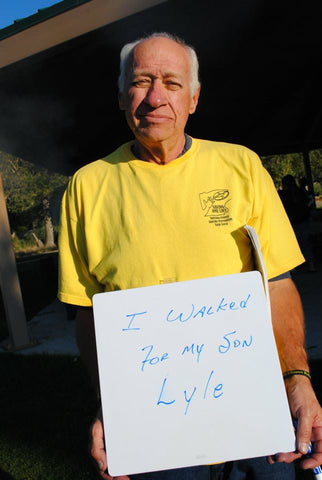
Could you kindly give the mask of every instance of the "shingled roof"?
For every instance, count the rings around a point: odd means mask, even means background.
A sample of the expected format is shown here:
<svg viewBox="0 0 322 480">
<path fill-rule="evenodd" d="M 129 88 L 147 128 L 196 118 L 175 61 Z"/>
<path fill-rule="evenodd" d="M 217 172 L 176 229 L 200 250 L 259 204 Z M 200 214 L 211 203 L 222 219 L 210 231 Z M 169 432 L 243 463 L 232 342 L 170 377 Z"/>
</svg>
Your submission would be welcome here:
<svg viewBox="0 0 322 480">
<path fill-rule="evenodd" d="M 0 41 L 6 38 L 16 34 L 20 32 L 44 21 L 48 19 L 56 16 L 61 14 L 82 4 L 92 0 L 62 0 L 49 7 L 39 9 L 33 14 L 27 17 L 17 19 L 10 25 L 0 29 Z"/>
</svg>

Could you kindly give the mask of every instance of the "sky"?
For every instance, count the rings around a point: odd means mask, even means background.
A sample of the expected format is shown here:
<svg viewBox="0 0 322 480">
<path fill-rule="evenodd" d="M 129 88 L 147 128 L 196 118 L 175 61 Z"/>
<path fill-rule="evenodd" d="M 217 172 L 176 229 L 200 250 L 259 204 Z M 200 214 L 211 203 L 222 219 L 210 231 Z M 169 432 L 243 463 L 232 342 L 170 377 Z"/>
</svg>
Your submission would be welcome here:
<svg viewBox="0 0 322 480">
<path fill-rule="evenodd" d="M 45 8 L 59 2 L 60 0 L 0 0 L 0 29 L 12 24 L 14 20 L 15 20 L 29 16 L 37 12 L 38 9 Z"/>
</svg>

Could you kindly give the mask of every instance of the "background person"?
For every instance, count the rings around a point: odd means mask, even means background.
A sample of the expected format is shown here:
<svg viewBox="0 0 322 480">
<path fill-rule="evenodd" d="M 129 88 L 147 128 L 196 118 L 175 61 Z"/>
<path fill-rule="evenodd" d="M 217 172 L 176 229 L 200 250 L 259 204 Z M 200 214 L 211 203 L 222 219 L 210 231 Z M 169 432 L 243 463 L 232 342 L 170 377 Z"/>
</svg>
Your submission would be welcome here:
<svg viewBox="0 0 322 480">
<path fill-rule="evenodd" d="M 282 178 L 282 190 L 278 191 L 289 219 L 291 223 L 300 246 L 306 261 L 307 269 L 310 272 L 316 272 L 313 251 L 310 238 L 310 222 L 312 202 L 308 194 L 305 189 L 301 188 L 297 185 L 294 177 L 290 173 Z"/>
</svg>

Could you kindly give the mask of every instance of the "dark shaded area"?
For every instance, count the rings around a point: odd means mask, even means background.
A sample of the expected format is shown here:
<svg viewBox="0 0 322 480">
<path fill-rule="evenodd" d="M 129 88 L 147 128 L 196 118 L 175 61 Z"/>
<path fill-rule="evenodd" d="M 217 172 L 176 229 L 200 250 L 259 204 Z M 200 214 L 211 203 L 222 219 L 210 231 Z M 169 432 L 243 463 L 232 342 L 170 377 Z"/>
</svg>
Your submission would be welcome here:
<svg viewBox="0 0 322 480">
<path fill-rule="evenodd" d="M 199 107 L 186 130 L 193 136 L 243 144 L 262 154 L 312 149 L 322 146 L 320 80 L 321 52 L 320 29 L 320 1 L 312 0 L 305 5 L 287 0 L 283 2 L 259 0 L 240 2 L 236 0 L 201 0 L 197 5 L 191 0 L 170 0 L 165 3 L 111 24 L 4 68 L 0 72 L 0 149 L 57 171 L 69 174 L 82 165 L 107 154 L 131 137 L 122 114 L 118 109 L 116 81 L 118 73 L 119 51 L 123 44 L 152 31 L 168 31 L 180 35 L 195 46 L 200 57 L 202 89 Z"/>
<path fill-rule="evenodd" d="M 2 467 L 10 473 L 1 472 L 1 479 L 18 478 L 11 477 L 9 473 L 14 474 L 14 466 L 4 466 L 5 453 L 4 446 L 11 445 L 12 452 L 24 450 L 26 444 L 31 451 L 37 452 L 34 459 L 36 463 L 39 454 L 46 458 L 48 471 L 53 475 L 61 465 L 66 465 L 66 472 L 63 478 L 67 480 L 76 478 L 80 480 L 97 478 L 87 455 L 87 449 L 88 427 L 97 408 L 97 401 L 90 388 L 88 377 L 80 361 L 70 356 L 24 356 L 8 354 L 1 354 L 0 371 L 0 377 L 7 380 L 0 384 L 0 401 L 1 423 L 0 441 L 2 448 L 0 455 L 2 459 Z M 311 362 L 313 381 L 318 397 L 322 401 L 321 377 L 319 373 L 322 367 L 322 360 Z M 298 468 L 297 479 L 302 480 L 313 478 L 311 472 L 304 472 Z M 26 470 L 25 475 L 29 478 L 30 474 Z"/>
<path fill-rule="evenodd" d="M 53 301 L 57 295 L 58 273 L 58 251 L 34 255 L 30 255 L 17 259 L 17 268 L 27 320 L 29 320 L 34 316 L 42 309 Z"/>
<path fill-rule="evenodd" d="M 322 366 L 322 360 L 320 359 L 318 360 L 312 360 L 310 363 L 311 372 L 312 376 L 312 383 L 318 399 L 321 405 L 322 403 L 322 380 L 321 376 Z"/>
<path fill-rule="evenodd" d="M 23 478 L 17 473 L 24 470 L 20 463 L 22 458 L 17 457 L 18 463 L 17 467 L 13 464 L 8 465 L 6 461 L 14 459 L 14 451 L 18 456 L 21 451 L 30 451 L 35 466 L 30 473 L 27 467 L 24 473 L 24 478 L 34 478 L 33 473 L 37 471 L 37 464 L 45 461 L 51 478 L 78 479 L 93 479 L 97 478 L 87 454 L 88 428 L 97 410 L 97 401 L 90 388 L 88 377 L 79 359 L 66 356 L 24 356 L 8 354 L 1 354 L 0 377 L 7 380 L 0 383 L 0 400 L 1 422 L 0 442 L 2 446 L 0 456 L 2 469 L 8 471 L 0 479 Z M 11 451 L 6 455 L 6 451 L 9 446 Z M 61 476 L 62 467 L 66 475 Z M 43 475 L 36 478 L 45 478 Z"/>
<path fill-rule="evenodd" d="M 12 476 L 5 472 L 0 469 L 0 476 L 1 480 L 14 480 L 14 478 Z"/>
<path fill-rule="evenodd" d="M 58 271 L 58 251 L 29 255 L 16 259 L 18 275 L 19 279 L 23 302 L 27 321 L 31 320 L 37 313 L 51 303 L 57 297 Z M 5 320 L 6 319 L 2 296 L 0 291 L 0 340 L 6 338 L 8 334 L 7 326 Z"/>
</svg>

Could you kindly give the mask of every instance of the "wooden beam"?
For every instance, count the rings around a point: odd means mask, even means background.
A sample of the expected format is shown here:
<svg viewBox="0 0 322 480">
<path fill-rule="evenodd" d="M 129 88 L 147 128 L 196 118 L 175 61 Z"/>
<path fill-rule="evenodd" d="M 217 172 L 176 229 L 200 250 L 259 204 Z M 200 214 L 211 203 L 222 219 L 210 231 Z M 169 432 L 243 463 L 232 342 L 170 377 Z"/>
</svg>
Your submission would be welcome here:
<svg viewBox="0 0 322 480">
<path fill-rule="evenodd" d="M 7 322 L 10 340 L 10 344 L 4 346 L 9 350 L 18 350 L 30 346 L 30 342 L 29 338 L 20 285 L 17 270 L 14 252 L 11 239 L 10 229 L 1 175 L 0 173 L 0 284 Z"/>
<path fill-rule="evenodd" d="M 309 193 L 311 194 L 314 201 L 314 207 L 316 208 L 315 198 L 313 181 L 311 168 L 309 151 L 304 149 L 303 154 L 303 158 L 305 169 L 306 179 Z"/>
</svg>

